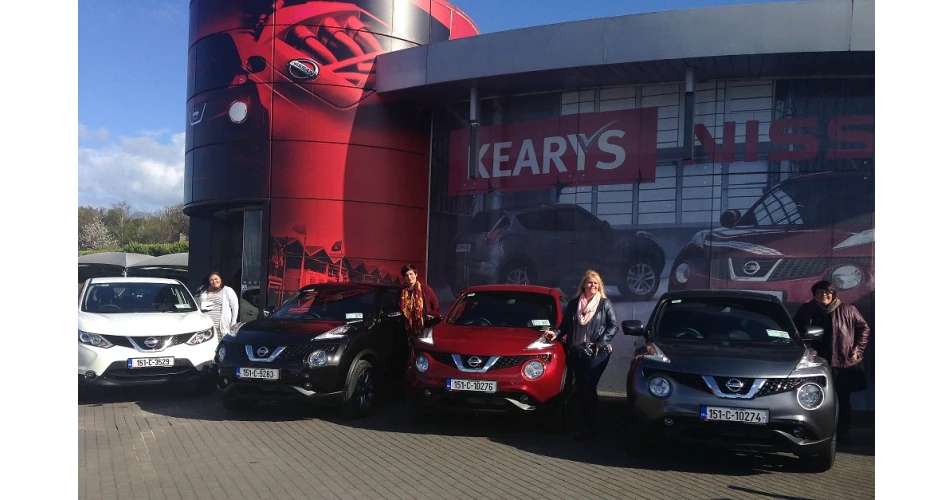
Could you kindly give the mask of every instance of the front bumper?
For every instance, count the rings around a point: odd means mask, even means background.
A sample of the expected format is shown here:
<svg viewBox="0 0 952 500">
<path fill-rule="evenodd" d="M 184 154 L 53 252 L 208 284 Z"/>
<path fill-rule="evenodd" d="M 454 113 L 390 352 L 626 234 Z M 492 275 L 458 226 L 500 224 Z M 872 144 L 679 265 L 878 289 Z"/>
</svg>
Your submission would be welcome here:
<svg viewBox="0 0 952 500">
<path fill-rule="evenodd" d="M 136 349 L 117 345 L 106 349 L 79 344 L 78 378 L 81 385 L 103 386 L 144 385 L 174 382 L 191 382 L 214 376 L 214 360 L 215 342 L 211 340 L 197 345 L 180 344 L 155 352 L 141 352 Z M 174 357 L 173 366 L 132 369 L 128 365 L 128 360 L 136 358 L 157 358 L 160 357 Z"/>
<path fill-rule="evenodd" d="M 408 378 L 408 400 L 422 408 L 449 411 L 488 413 L 530 413 L 547 408 L 549 403 L 560 394 L 566 381 L 565 357 L 562 353 L 524 354 L 525 359 L 510 366 L 481 373 L 460 371 L 448 358 L 449 354 L 426 351 L 430 368 L 424 373 L 420 373 L 412 366 L 416 353 L 411 357 Z M 497 382 L 497 392 L 489 393 L 449 390 L 446 383 L 450 379 L 459 379 Z M 522 374 L 523 365 L 534 359 L 542 361 L 546 368 L 542 376 L 535 380 L 528 380 Z M 539 357 L 549 355 L 548 361 Z"/>
<path fill-rule="evenodd" d="M 228 350 L 224 360 L 219 363 L 217 372 L 218 378 L 217 388 L 222 395 L 239 399 L 246 399 L 276 401 L 296 401 L 330 405 L 338 403 L 343 395 L 343 385 L 346 378 L 346 365 L 343 369 L 340 364 L 343 349 L 336 345 L 288 346 L 287 356 L 283 354 L 271 362 L 249 360 L 242 350 L 243 345 L 229 342 L 222 342 Z M 246 379 L 237 377 L 238 368 L 258 368 L 275 369 L 279 371 L 279 380 Z M 321 367 L 313 368 L 304 363 L 307 353 L 321 349 L 328 353 L 328 363 Z M 301 353 L 291 353 L 292 347 L 297 349 Z"/>
<path fill-rule="evenodd" d="M 633 425 L 645 435 L 692 444 L 756 451 L 788 452 L 802 455 L 819 451 L 835 434 L 837 411 L 836 397 L 831 378 L 827 377 L 823 390 L 825 398 L 818 408 L 809 411 L 799 406 L 795 389 L 750 399 L 730 399 L 720 398 L 704 390 L 676 383 L 672 384 L 672 393 L 666 398 L 660 399 L 648 393 L 646 380 L 640 376 L 628 400 Z M 734 408 L 769 411 L 769 421 L 763 424 L 701 420 L 701 406 Z"/>
</svg>

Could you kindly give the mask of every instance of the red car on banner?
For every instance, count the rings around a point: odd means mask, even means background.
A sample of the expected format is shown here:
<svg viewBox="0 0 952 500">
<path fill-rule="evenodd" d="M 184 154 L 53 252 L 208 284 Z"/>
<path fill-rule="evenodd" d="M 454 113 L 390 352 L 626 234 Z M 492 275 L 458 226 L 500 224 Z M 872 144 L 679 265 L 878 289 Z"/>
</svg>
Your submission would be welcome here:
<svg viewBox="0 0 952 500">
<path fill-rule="evenodd" d="M 546 341 L 543 332 L 560 324 L 562 318 L 563 296 L 559 290 L 535 286 L 473 286 L 458 297 L 447 313 L 443 322 L 427 329 L 412 348 L 408 382 L 408 400 L 414 413 L 430 410 L 477 412 L 512 412 L 526 414 L 541 413 L 550 430 L 562 431 L 565 425 L 567 398 L 571 385 L 568 375 L 564 345 Z"/>
<path fill-rule="evenodd" d="M 721 228 L 699 231 L 681 251 L 673 263 L 669 281 L 669 291 L 689 289 L 739 289 L 771 293 L 792 307 L 812 299 L 811 284 L 826 278 L 836 285 L 841 299 L 862 309 L 874 290 L 874 174 L 869 171 L 841 171 L 810 174 L 786 179 L 770 189 L 743 214 L 736 210 L 730 210 L 721 215 Z"/>
</svg>

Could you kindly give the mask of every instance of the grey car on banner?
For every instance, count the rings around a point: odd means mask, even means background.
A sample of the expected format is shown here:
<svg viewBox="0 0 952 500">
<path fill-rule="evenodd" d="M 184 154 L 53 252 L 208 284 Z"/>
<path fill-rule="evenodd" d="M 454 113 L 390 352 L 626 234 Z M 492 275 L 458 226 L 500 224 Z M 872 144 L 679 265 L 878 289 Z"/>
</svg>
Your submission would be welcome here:
<svg viewBox="0 0 952 500">
<path fill-rule="evenodd" d="M 568 291 L 577 288 L 577 277 L 589 269 L 603 270 L 607 284 L 616 286 L 623 297 L 629 300 L 650 300 L 658 290 L 665 261 L 664 251 L 649 233 L 642 231 L 628 231 L 616 229 L 580 206 L 573 204 L 554 204 L 520 209 L 496 209 L 478 212 L 463 222 L 462 231 L 453 241 L 455 257 L 451 262 L 447 274 L 454 293 L 468 286 L 486 284 L 528 284 L 558 287 Z"/>
</svg>

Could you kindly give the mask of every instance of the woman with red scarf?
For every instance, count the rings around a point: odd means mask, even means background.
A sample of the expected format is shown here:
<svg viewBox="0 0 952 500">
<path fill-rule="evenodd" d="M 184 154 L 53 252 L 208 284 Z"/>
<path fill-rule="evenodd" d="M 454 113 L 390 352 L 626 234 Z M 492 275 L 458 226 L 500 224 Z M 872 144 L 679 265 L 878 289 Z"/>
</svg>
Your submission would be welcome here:
<svg viewBox="0 0 952 500">
<path fill-rule="evenodd" d="M 612 304 L 605 294 L 602 278 L 595 270 L 589 270 L 584 274 L 575 296 L 566 306 L 558 333 L 550 330 L 546 332 L 546 338 L 551 341 L 557 339 L 565 341 L 568 351 L 568 364 L 575 382 L 576 434 L 576 439 L 588 439 L 593 436 L 596 423 L 598 404 L 597 386 L 606 367 L 612 350 L 610 342 L 616 333 L 618 328 Z"/>
<path fill-rule="evenodd" d="M 430 325 L 441 316 L 438 299 L 432 288 L 417 279 L 417 268 L 412 264 L 407 264 L 400 270 L 406 281 L 401 293 L 400 302 L 401 310 L 405 318 L 406 328 L 409 343 L 412 347 L 414 339 L 421 336 L 425 327 Z"/>
</svg>

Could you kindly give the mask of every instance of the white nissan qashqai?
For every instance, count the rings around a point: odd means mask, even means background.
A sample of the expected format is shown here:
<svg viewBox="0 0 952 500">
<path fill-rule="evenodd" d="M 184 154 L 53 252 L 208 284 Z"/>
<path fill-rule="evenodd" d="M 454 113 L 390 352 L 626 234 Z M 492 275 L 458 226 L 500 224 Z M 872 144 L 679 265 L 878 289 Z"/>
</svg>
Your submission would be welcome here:
<svg viewBox="0 0 952 500">
<path fill-rule="evenodd" d="M 106 277 L 86 280 L 79 298 L 78 321 L 78 376 L 80 386 L 115 386 L 178 382 L 212 386 L 215 349 L 217 345 L 209 316 L 200 311 L 186 286 L 175 279 Z"/>
</svg>

